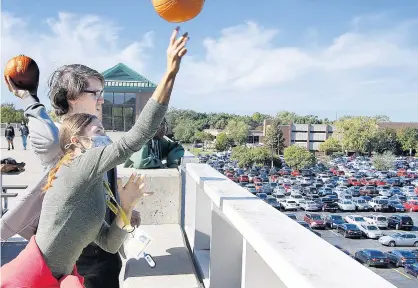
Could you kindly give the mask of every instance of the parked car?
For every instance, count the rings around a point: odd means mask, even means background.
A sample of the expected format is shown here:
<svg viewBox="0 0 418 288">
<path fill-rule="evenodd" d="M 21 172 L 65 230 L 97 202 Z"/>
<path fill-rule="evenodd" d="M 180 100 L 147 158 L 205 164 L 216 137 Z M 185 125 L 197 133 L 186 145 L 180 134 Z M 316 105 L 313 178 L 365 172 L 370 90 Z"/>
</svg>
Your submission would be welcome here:
<svg viewBox="0 0 418 288">
<path fill-rule="evenodd" d="M 306 213 L 304 219 L 304 221 L 308 223 L 309 224 L 311 228 L 321 229 L 325 229 L 325 222 L 322 218 L 320 214 L 312 213 Z"/>
<path fill-rule="evenodd" d="M 406 215 L 393 215 L 389 217 L 388 218 L 388 228 L 394 228 L 397 230 L 406 230 L 410 231 L 413 229 L 414 225 L 414 223 L 411 217 Z"/>
<path fill-rule="evenodd" d="M 338 204 L 333 202 L 328 202 L 330 203 L 323 203 L 322 207 L 322 211 L 327 212 L 337 212 L 339 208 Z"/>
<path fill-rule="evenodd" d="M 354 224 L 342 224 L 337 227 L 337 232 L 341 234 L 346 238 L 361 238 L 362 236 L 362 231 Z"/>
<path fill-rule="evenodd" d="M 287 199 L 285 201 L 281 202 L 281 209 L 286 210 L 284 211 L 294 210 L 292 211 L 297 211 L 298 209 L 297 203 L 293 200 Z"/>
<path fill-rule="evenodd" d="M 381 229 L 385 229 L 388 228 L 388 221 L 386 216 L 382 215 L 369 215 L 371 216 L 366 216 L 364 217 L 367 223 L 376 225 L 378 227 Z"/>
<path fill-rule="evenodd" d="M 359 229 L 362 231 L 364 236 L 371 239 L 378 239 L 383 236 L 383 232 L 375 225 L 369 224 L 361 224 L 363 225 L 358 225 Z"/>
<path fill-rule="evenodd" d="M 358 226 L 367 223 L 365 219 L 360 215 L 346 215 L 348 216 L 344 217 L 344 220 L 348 223 L 354 224 Z"/>
<path fill-rule="evenodd" d="M 268 196 L 264 201 L 273 207 L 277 209 L 280 209 L 280 204 L 281 203 L 277 202 L 276 198 L 275 198 L 272 196 Z"/>
<path fill-rule="evenodd" d="M 404 267 L 405 272 L 415 277 L 418 277 L 418 263 L 413 263 L 415 264 L 406 264 Z"/>
<path fill-rule="evenodd" d="M 318 232 L 312 229 L 309 224 L 304 221 L 297 221 L 298 223 L 312 232 L 318 236 L 321 237 L 321 234 Z"/>
<path fill-rule="evenodd" d="M 341 215 L 333 214 L 329 215 L 328 214 L 325 218 L 325 223 L 326 227 L 330 229 L 334 229 L 338 227 L 338 226 L 343 224 L 346 223 Z"/>
<path fill-rule="evenodd" d="M 394 200 L 389 200 L 388 203 L 388 211 L 393 212 L 405 212 L 406 210 L 404 206 L 401 202 Z"/>
<path fill-rule="evenodd" d="M 318 205 L 313 201 L 311 200 L 307 200 L 303 202 L 301 200 L 300 204 L 300 208 L 305 211 L 318 211 L 319 209 Z"/>
<path fill-rule="evenodd" d="M 410 212 L 418 212 L 418 201 L 414 200 L 410 200 L 404 203 L 403 204 L 405 209 Z"/>
<path fill-rule="evenodd" d="M 360 263 L 365 264 L 368 266 L 383 267 L 388 267 L 390 261 L 386 254 L 378 250 L 368 249 L 364 249 L 356 252 L 354 258 L 360 262 Z"/>
<path fill-rule="evenodd" d="M 298 219 L 296 215 L 296 214 L 287 213 L 286 215 L 285 213 L 285 215 L 294 220 L 298 221 Z"/>
<path fill-rule="evenodd" d="M 370 211 L 372 208 L 365 199 L 359 198 L 356 198 L 352 199 L 353 203 L 355 206 L 355 210 L 358 211 Z"/>
<path fill-rule="evenodd" d="M 345 249 L 338 245 L 334 245 L 335 247 L 347 255 L 351 257 L 353 257 L 348 250 Z"/>
<path fill-rule="evenodd" d="M 339 200 L 337 203 L 341 211 L 355 211 L 355 206 L 351 200 Z"/>
<path fill-rule="evenodd" d="M 416 263 L 418 259 L 417 258 L 414 254 L 409 251 L 403 250 L 395 250 L 387 252 L 388 257 L 391 263 L 392 263 L 397 267 L 404 266 L 407 264 L 412 264 Z"/>
<path fill-rule="evenodd" d="M 404 232 L 399 232 L 394 234 L 380 237 L 379 239 L 379 243 L 383 245 L 392 247 L 399 246 L 413 246 L 418 247 L 418 238 L 415 234 Z"/>
</svg>

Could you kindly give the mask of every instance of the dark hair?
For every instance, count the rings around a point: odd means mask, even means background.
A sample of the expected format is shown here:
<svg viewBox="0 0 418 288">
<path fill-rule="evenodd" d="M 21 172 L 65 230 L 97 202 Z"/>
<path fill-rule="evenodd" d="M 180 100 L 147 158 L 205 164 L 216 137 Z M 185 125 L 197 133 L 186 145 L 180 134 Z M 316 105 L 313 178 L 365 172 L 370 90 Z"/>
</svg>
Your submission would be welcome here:
<svg viewBox="0 0 418 288">
<path fill-rule="evenodd" d="M 91 78 L 97 78 L 104 85 L 104 77 L 97 71 L 84 65 L 78 64 L 73 64 L 71 65 L 65 65 L 57 69 L 51 76 L 48 82 L 48 85 L 50 89 L 49 94 L 49 98 L 57 116 L 61 116 L 67 114 L 69 110 L 69 105 L 68 100 L 74 100 L 78 98 L 88 86 L 88 80 Z"/>
</svg>

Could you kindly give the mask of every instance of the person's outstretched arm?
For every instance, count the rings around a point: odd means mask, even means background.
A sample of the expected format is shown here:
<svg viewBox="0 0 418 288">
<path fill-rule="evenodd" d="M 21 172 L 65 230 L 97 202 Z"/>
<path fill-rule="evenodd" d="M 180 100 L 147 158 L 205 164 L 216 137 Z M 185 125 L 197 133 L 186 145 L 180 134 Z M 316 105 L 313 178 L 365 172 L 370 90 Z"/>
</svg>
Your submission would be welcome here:
<svg viewBox="0 0 418 288">
<path fill-rule="evenodd" d="M 87 171 L 93 171 L 90 173 L 86 173 L 87 181 L 93 180 L 100 176 L 105 172 L 123 163 L 135 152 L 140 150 L 144 144 L 148 142 L 156 133 L 160 125 L 167 110 L 175 80 L 177 74 L 180 66 L 181 58 L 185 55 L 187 51 L 185 47 L 188 39 L 187 32 L 177 40 L 177 28 L 171 37 L 169 47 L 167 51 L 167 70 L 150 99 L 145 106 L 133 127 L 127 132 L 116 142 L 108 146 L 91 149 L 82 155 L 80 159 L 82 167 Z"/>
</svg>

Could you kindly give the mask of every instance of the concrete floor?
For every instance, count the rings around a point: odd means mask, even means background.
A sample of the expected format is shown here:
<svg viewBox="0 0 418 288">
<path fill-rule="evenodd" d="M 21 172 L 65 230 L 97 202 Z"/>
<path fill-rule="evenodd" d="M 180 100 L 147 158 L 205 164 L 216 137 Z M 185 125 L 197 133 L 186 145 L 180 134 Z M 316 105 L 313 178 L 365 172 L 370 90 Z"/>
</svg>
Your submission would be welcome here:
<svg viewBox="0 0 418 288">
<path fill-rule="evenodd" d="M 359 250 L 368 248 L 371 249 L 375 249 L 386 252 L 396 249 L 403 249 L 408 250 L 417 249 L 414 247 L 397 247 L 393 248 L 381 245 L 378 240 L 366 239 L 365 238 L 359 239 L 353 239 L 345 238 L 334 230 L 321 230 L 317 230 L 323 239 L 334 245 L 338 245 L 347 250 L 353 255 Z M 370 269 L 399 288 L 413 288 L 418 287 L 418 279 L 409 274 L 405 274 L 403 267 L 378 268 L 370 267 Z M 394 213 L 357 212 L 359 213 L 343 212 L 345 213 L 335 213 L 343 216 L 351 214 L 367 215 L 374 214 L 382 214 L 386 216 L 392 215 Z M 417 234 L 418 230 L 418 212 L 411 213 L 405 213 L 411 216 L 415 224 L 413 233 Z M 350 275 L 348 270 L 347 272 L 347 277 L 353 277 L 349 279 L 353 280 L 353 287 L 355 287 L 361 279 L 355 279 L 355 275 Z M 305 213 L 304 211 L 292 212 L 287 212 L 296 214 L 299 220 L 303 220 Z M 385 234 L 389 235 L 398 232 L 395 230 L 382 230 Z M 327 212 L 317 212 L 322 215 L 327 215 Z"/>
</svg>

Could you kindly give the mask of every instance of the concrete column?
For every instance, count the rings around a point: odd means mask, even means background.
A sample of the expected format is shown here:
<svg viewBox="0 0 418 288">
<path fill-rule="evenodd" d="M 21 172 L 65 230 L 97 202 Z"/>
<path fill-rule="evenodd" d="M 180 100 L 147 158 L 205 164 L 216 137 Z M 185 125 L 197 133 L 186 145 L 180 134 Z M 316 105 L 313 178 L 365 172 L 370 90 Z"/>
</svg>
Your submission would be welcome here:
<svg viewBox="0 0 418 288">
<path fill-rule="evenodd" d="M 306 147 L 309 152 L 310 150 L 310 131 L 311 125 L 309 124 L 307 124 L 307 142 Z"/>
<path fill-rule="evenodd" d="M 212 232 L 210 256 L 210 268 L 209 272 L 210 278 L 210 287 L 219 288 L 237 288 L 241 287 L 242 277 L 242 243 L 243 245 L 242 236 L 228 220 L 224 217 L 222 212 L 217 208 L 215 207 L 212 212 Z M 258 287 L 263 286 L 264 288 L 264 281 L 258 283 Z"/>
<path fill-rule="evenodd" d="M 241 288 L 286 288 L 285 284 L 280 280 L 277 276 L 265 262 L 245 239 L 243 239 L 243 249 L 242 272 L 242 283 Z"/>
</svg>

